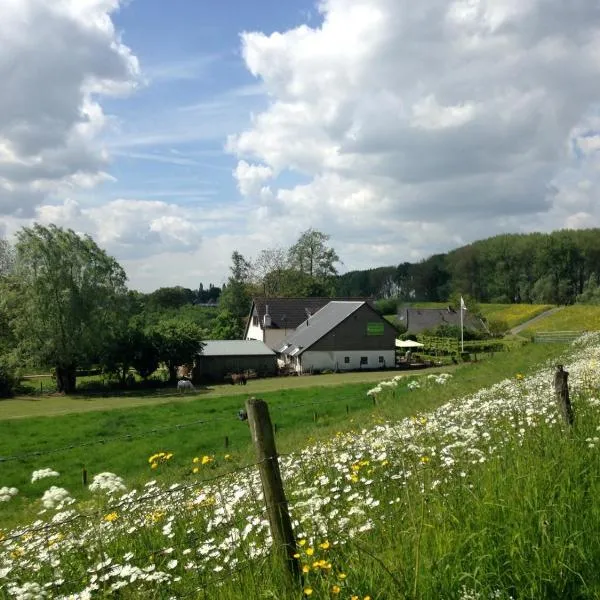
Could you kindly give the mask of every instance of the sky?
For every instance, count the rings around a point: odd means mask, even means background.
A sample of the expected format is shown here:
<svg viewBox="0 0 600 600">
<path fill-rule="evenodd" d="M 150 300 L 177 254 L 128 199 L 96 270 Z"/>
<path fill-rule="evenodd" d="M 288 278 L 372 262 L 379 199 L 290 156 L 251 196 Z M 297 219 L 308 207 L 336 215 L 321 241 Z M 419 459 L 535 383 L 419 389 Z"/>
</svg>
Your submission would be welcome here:
<svg viewBox="0 0 600 600">
<path fill-rule="evenodd" d="M 290 246 L 310 226 L 326 233 L 341 259 L 340 271 L 411 262 L 494 234 L 600 226 L 600 4 L 586 0 L 292 0 L 227 0 L 3 0 L 0 34 L 0 235 L 12 239 L 21 226 L 53 223 L 90 235 L 125 267 L 132 288 L 148 291 L 164 286 L 220 285 L 226 280 L 231 254 L 236 249 L 251 259 L 265 248 Z"/>
</svg>

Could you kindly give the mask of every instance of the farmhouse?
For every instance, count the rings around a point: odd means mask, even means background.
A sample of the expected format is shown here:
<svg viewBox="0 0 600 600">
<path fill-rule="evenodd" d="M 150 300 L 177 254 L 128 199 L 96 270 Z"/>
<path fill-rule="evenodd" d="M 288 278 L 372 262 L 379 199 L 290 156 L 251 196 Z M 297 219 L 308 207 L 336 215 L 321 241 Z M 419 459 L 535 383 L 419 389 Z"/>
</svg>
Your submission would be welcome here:
<svg viewBox="0 0 600 600">
<path fill-rule="evenodd" d="M 395 366 L 395 343 L 397 330 L 378 314 L 369 303 L 362 301 L 331 301 L 300 324 L 277 348 L 281 362 L 299 373 L 327 370 L 378 369 Z"/>
<path fill-rule="evenodd" d="M 416 334 L 428 330 L 434 329 L 442 325 L 447 325 L 460 327 L 460 312 L 450 307 L 445 308 L 405 308 L 399 311 L 398 316 L 398 320 L 407 327 L 407 334 Z M 463 317 L 464 327 L 470 329 L 481 330 L 485 330 L 486 326 L 481 319 L 473 315 L 467 311 L 463 311 Z"/>
<path fill-rule="evenodd" d="M 193 373 L 193 382 L 202 382 L 223 381 L 227 374 L 254 371 L 260 377 L 276 375 L 278 370 L 275 352 L 262 342 L 255 340 L 215 340 L 203 342 L 205 345 L 201 353 L 197 355 Z"/>
</svg>

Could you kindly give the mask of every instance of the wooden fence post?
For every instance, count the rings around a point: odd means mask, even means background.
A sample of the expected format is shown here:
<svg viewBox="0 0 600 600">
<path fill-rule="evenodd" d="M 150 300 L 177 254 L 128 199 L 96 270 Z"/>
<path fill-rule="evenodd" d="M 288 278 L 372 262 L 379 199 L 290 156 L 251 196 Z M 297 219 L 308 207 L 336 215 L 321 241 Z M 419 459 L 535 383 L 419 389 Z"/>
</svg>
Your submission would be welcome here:
<svg viewBox="0 0 600 600">
<path fill-rule="evenodd" d="M 229 437 L 225 435 L 224 442 L 225 449 L 229 448 Z"/>
<path fill-rule="evenodd" d="M 82 470 L 82 483 L 84 487 L 87 487 L 88 481 L 88 476 L 87 471 L 85 467 L 85 465 L 83 465 Z"/>
<path fill-rule="evenodd" d="M 282 558 L 286 568 L 295 580 L 301 581 L 300 565 L 294 555 L 297 551 L 295 539 L 280 471 L 271 420 L 266 402 L 255 398 L 251 398 L 246 401 L 246 408 L 252 438 L 256 453 L 266 507 L 269 519 L 271 532 L 276 551 Z"/>
<path fill-rule="evenodd" d="M 561 416 L 567 425 L 572 425 L 574 418 L 573 412 L 569 397 L 568 378 L 569 373 L 563 369 L 563 365 L 557 365 L 557 369 L 554 375 L 554 384 L 556 399 Z"/>
</svg>

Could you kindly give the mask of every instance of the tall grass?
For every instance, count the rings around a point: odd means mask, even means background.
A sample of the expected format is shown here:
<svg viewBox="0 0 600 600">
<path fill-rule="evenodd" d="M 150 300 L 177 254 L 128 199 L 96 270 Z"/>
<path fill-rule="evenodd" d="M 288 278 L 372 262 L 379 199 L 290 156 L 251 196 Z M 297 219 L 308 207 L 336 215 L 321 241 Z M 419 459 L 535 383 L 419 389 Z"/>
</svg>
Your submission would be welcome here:
<svg viewBox="0 0 600 600">
<path fill-rule="evenodd" d="M 378 387 L 372 419 L 352 422 L 347 430 L 329 422 L 315 442 L 280 459 L 298 544 L 297 553 L 304 572 L 302 582 L 291 583 L 269 553 L 269 536 L 257 473 L 251 469 L 210 481 L 216 471 L 209 461 L 175 489 L 150 481 L 141 492 L 130 492 L 119 500 L 91 497 L 77 504 L 76 512 L 63 512 L 56 530 L 9 539 L 14 532 L 5 529 L 0 547 L 0 594 L 13 595 L 26 584 L 46 584 L 47 598 L 88 592 L 95 597 L 261 599 L 267 598 L 422 599 L 595 598 L 600 592 L 600 509 L 597 504 L 600 469 L 598 458 L 598 400 L 600 340 L 560 359 L 570 366 L 576 425 L 568 431 L 558 419 L 551 388 L 551 368 L 528 376 L 511 369 L 511 377 L 478 391 L 472 371 L 461 377 L 403 380 Z M 402 404 L 411 405 L 408 419 L 391 418 Z M 460 397 L 456 391 L 472 385 L 471 394 Z M 69 520 L 86 510 L 89 520 Z M 156 471 L 173 467 L 168 461 Z"/>
</svg>

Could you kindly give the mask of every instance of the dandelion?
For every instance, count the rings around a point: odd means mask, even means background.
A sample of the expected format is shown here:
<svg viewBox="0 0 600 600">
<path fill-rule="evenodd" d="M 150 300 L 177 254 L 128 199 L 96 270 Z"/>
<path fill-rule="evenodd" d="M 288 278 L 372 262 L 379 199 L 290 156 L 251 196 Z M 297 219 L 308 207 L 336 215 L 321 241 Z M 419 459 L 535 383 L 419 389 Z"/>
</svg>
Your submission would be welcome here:
<svg viewBox="0 0 600 600">
<path fill-rule="evenodd" d="M 319 547 L 324 550 L 325 550 L 329 549 L 330 545 L 331 544 L 327 541 L 323 542 L 324 543 L 319 544 Z"/>
<path fill-rule="evenodd" d="M 336 585 L 333 585 L 332 588 L 332 593 L 336 595 L 340 593 L 341 589 L 340 586 Z"/>
<path fill-rule="evenodd" d="M 115 522 L 119 517 L 119 516 L 117 512 L 112 512 L 110 513 L 109 513 L 104 516 L 104 520 L 110 523 Z"/>
<path fill-rule="evenodd" d="M 214 461 L 214 458 L 210 456 L 203 456 L 201 462 L 202 465 L 205 465 L 210 463 Z"/>
<path fill-rule="evenodd" d="M 305 596 L 309 596 L 312 595 L 313 591 L 313 589 L 309 587 L 305 587 L 307 588 L 304 588 L 304 594 Z"/>
<path fill-rule="evenodd" d="M 314 553 L 314 549 L 309 547 L 309 548 L 306 549 L 306 553 L 308 556 L 312 556 Z"/>
</svg>

